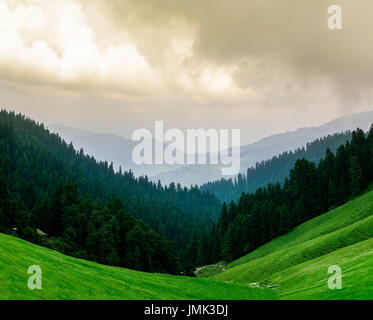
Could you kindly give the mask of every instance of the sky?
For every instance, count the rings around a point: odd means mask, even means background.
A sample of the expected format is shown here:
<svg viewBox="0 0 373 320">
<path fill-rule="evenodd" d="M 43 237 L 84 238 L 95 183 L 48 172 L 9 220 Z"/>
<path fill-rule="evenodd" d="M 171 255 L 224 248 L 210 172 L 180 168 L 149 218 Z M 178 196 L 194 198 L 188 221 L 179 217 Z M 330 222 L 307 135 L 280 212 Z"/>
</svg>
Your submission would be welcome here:
<svg viewBox="0 0 373 320">
<path fill-rule="evenodd" d="M 137 128 L 153 128 L 155 120 L 163 120 L 165 127 L 183 129 L 192 128 L 241 129 L 241 142 L 248 143 L 268 135 L 293 130 L 300 127 L 319 125 L 340 116 L 373 108 L 373 2 L 369 0 L 203 0 L 0 0 L 0 107 L 21 112 L 47 124 L 58 124 L 98 132 L 112 133 L 129 138 Z M 328 6 L 336 4 L 342 8 L 342 30 L 329 30 L 328 25 Z"/>
</svg>

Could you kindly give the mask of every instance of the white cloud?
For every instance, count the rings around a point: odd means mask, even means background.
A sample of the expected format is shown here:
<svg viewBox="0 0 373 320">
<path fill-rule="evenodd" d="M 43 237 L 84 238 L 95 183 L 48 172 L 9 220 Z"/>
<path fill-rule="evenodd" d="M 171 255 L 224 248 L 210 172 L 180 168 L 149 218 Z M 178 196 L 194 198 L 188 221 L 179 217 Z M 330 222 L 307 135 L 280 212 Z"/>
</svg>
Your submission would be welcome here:
<svg viewBox="0 0 373 320">
<path fill-rule="evenodd" d="M 29 79 L 37 83 L 38 79 L 49 79 L 51 84 L 55 83 L 58 86 L 78 84 L 78 88 L 83 83 L 92 85 L 96 89 L 101 87 L 104 91 L 127 92 L 139 92 L 159 89 L 159 76 L 137 49 L 133 43 L 123 42 L 118 45 L 108 44 L 104 46 L 99 46 L 94 31 L 87 25 L 82 5 L 75 1 L 60 1 L 58 7 L 58 14 L 50 2 L 40 0 L 35 4 L 17 4 L 13 8 L 7 4 L 7 0 L 0 0 L 0 38 L 1 42 L 0 51 L 0 68 L 8 70 L 10 76 L 21 76 L 20 82 L 24 81 L 22 74 L 29 74 Z"/>
<path fill-rule="evenodd" d="M 173 119 L 177 123 L 202 126 L 206 123 L 224 128 L 226 123 L 252 127 L 251 135 L 263 133 L 268 117 L 278 127 L 287 127 L 294 113 L 298 112 L 298 124 L 316 124 L 349 110 L 361 110 L 369 108 L 373 100 L 372 45 L 371 37 L 372 25 L 371 12 L 373 8 L 371 0 L 339 0 L 344 9 L 344 29 L 339 33 L 333 33 L 327 27 L 327 6 L 330 0 L 231 0 L 94 0 L 0 0 L 0 91 L 9 93 L 9 102 L 16 101 L 25 107 L 30 103 L 30 94 L 35 97 L 34 106 L 41 104 L 39 111 L 60 99 L 64 102 L 72 97 L 69 115 L 73 119 L 75 110 L 84 106 L 95 110 L 93 123 L 98 124 L 108 110 L 115 110 L 111 119 L 105 118 L 110 130 L 122 108 L 125 121 L 132 125 L 139 119 Z"/>
</svg>

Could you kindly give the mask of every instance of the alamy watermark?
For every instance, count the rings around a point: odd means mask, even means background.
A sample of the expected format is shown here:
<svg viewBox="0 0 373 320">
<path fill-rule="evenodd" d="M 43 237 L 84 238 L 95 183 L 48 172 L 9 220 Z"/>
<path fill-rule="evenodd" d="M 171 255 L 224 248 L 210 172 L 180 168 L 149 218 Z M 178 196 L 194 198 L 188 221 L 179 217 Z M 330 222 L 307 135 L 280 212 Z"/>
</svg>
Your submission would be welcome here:
<svg viewBox="0 0 373 320">
<path fill-rule="evenodd" d="M 231 139 L 230 139 L 229 129 L 206 129 L 187 129 L 186 137 L 181 130 L 173 128 L 165 131 L 163 121 L 155 121 L 154 135 L 147 129 L 139 129 L 135 130 L 132 136 L 132 141 L 139 142 L 134 148 L 132 154 L 132 160 L 136 165 L 149 164 L 187 165 L 202 164 L 210 164 L 221 165 L 221 171 L 222 175 L 235 175 L 239 173 L 240 169 L 240 129 L 231 129 Z"/>
<path fill-rule="evenodd" d="M 27 273 L 29 274 L 33 274 L 29 277 L 28 282 L 28 288 L 31 290 L 37 289 L 40 290 L 42 289 L 42 271 L 40 266 L 36 265 L 33 265 L 29 267 Z"/>
<path fill-rule="evenodd" d="M 338 289 L 338 290 L 342 289 L 342 270 L 340 266 L 336 265 L 333 265 L 328 268 L 328 274 L 332 274 L 332 275 L 328 280 L 328 288 L 332 290 Z"/>
<path fill-rule="evenodd" d="M 341 6 L 337 5 L 332 5 L 328 7 L 328 12 L 329 16 L 328 21 L 328 28 L 331 30 L 342 30 L 342 10 Z"/>
</svg>

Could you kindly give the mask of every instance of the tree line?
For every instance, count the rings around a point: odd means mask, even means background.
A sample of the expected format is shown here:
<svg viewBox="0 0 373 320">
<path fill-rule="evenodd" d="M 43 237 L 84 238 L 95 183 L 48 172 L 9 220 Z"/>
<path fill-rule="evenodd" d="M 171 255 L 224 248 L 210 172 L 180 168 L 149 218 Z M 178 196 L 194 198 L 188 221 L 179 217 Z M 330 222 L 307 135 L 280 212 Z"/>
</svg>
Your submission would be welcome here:
<svg viewBox="0 0 373 320">
<path fill-rule="evenodd" d="M 317 158 L 320 151 L 327 145 L 332 146 L 333 152 L 328 148 L 320 161 L 313 162 L 304 158 L 296 159 L 288 177 L 281 183 L 270 184 L 249 193 L 242 193 L 238 201 L 223 205 L 210 193 L 193 186 L 188 189 L 172 183 L 168 186 L 150 182 L 147 177 L 136 178 L 131 171 L 114 171 L 112 163 L 98 162 L 82 150 L 75 150 L 72 144 L 68 144 L 57 135 L 50 132 L 42 125 L 24 116 L 1 110 L 0 118 L 0 232 L 17 235 L 27 240 L 53 248 L 67 254 L 107 264 L 154 272 L 182 273 L 192 274 L 195 267 L 223 260 L 230 261 L 289 231 L 297 225 L 344 203 L 361 192 L 373 181 L 373 128 L 366 135 L 360 128 L 351 133 L 340 134 L 321 139 L 290 155 L 291 161 L 303 154 Z M 287 159 L 286 153 L 263 164 L 263 168 L 275 169 L 278 159 Z M 345 139 L 337 148 L 335 144 L 341 139 Z"/>
<path fill-rule="evenodd" d="M 27 210 L 24 204 L 18 197 L 10 194 L 5 174 L 0 170 L 0 232 L 18 236 L 28 241 L 54 249 L 74 257 L 85 259 L 108 265 L 119 266 L 151 272 L 176 273 L 180 272 L 173 244 L 167 238 L 156 233 L 140 220 L 125 212 L 121 201 L 117 198 L 110 199 L 108 205 L 104 206 L 98 201 L 93 201 L 88 197 L 81 197 L 76 184 L 59 182 L 51 196 L 44 194 L 42 199 L 35 206 L 31 212 Z"/>
<path fill-rule="evenodd" d="M 223 202 L 238 201 L 242 192 L 251 193 L 255 192 L 259 187 L 264 187 L 269 183 L 279 183 L 282 185 L 298 159 L 304 158 L 314 163 L 318 163 L 325 153 L 328 148 L 334 153 L 340 145 L 350 140 L 352 135 L 351 130 L 346 132 L 338 133 L 321 138 L 309 143 L 307 143 L 305 147 L 299 148 L 294 151 L 287 151 L 270 159 L 259 162 L 253 167 L 248 168 L 245 174 L 239 174 L 237 177 L 228 179 L 223 178 L 218 181 L 209 182 L 202 186 L 200 190 L 210 192 Z"/>
<path fill-rule="evenodd" d="M 44 126 L 20 114 L 0 110 L 0 169 L 1 173 L 0 232 L 14 233 L 16 228 L 17 234 L 29 240 L 41 237 L 35 234 L 36 229 L 48 234 L 56 248 L 66 253 L 81 257 L 87 257 L 96 261 L 150 271 L 164 271 L 173 272 L 184 268 L 180 257 L 185 255 L 186 246 L 194 231 L 202 226 L 208 228 L 217 219 L 221 205 L 219 200 L 209 193 L 200 191 L 197 187 L 186 188 L 173 184 L 164 187 L 159 183 L 150 182 L 146 176 L 136 178 L 131 171 L 121 171 L 115 172 L 112 163 L 98 162 L 82 150 L 75 150 L 72 143 L 68 144 L 57 135 L 50 132 Z M 166 267 L 161 265 L 162 258 L 169 266 L 173 260 L 177 267 Z M 93 249 L 93 239 L 98 239 L 101 247 Z M 102 249 L 114 244 L 114 252 Z M 130 215 L 137 219 L 129 219 Z M 114 211 L 113 200 L 116 204 Z"/>
<path fill-rule="evenodd" d="M 341 205 L 350 199 L 358 195 L 373 182 L 373 125 L 366 135 L 360 128 L 352 132 L 351 139 L 338 147 L 334 154 L 329 148 L 322 159 L 316 164 L 303 158 L 297 160 L 283 184 L 269 184 L 263 188 L 259 188 L 253 193 L 243 193 L 237 203 L 232 201 L 229 205 L 223 204 L 219 219 L 208 232 L 204 231 L 200 241 L 194 244 L 194 263 L 198 265 L 210 264 L 221 260 L 230 261 L 246 254 L 277 237 L 287 233 L 296 226 L 304 222 L 322 214 L 333 208 Z"/>
</svg>

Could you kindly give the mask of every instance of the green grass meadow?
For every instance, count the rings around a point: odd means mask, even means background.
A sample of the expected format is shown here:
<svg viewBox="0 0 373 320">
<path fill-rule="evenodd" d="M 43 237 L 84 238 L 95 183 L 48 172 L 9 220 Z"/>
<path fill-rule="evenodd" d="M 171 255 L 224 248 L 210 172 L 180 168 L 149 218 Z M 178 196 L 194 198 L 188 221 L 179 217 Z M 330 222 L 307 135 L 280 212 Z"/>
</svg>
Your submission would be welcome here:
<svg viewBox="0 0 373 320">
<path fill-rule="evenodd" d="M 247 255 L 228 264 L 226 271 L 210 277 L 216 280 L 240 283 L 249 283 L 256 282 L 279 286 L 276 291 L 281 299 L 373 299 L 373 192 L 369 191 L 363 195 L 319 217 L 313 219 L 299 226 L 289 233 L 268 243 Z M 343 290 L 330 290 L 328 286 L 328 280 L 330 276 L 327 269 L 334 264 L 342 267 Z"/>
<path fill-rule="evenodd" d="M 189 277 L 147 273 L 102 265 L 70 257 L 49 249 L 32 244 L 17 238 L 0 234 L 0 300 L 26 299 L 73 300 L 78 299 L 149 300 L 156 299 L 179 300 L 224 300 L 323 299 L 373 299 L 373 191 L 370 191 L 344 205 L 299 226 L 289 233 L 270 242 L 247 255 L 230 263 L 226 266 L 214 265 L 199 269 L 198 274 L 202 277 Z M 30 290 L 27 285 L 30 275 L 26 273 L 30 265 L 39 265 L 42 270 L 42 290 Z M 329 289 L 328 280 L 331 275 L 327 272 L 331 265 L 338 265 L 342 270 L 342 290 Z M 251 288 L 253 282 L 260 284 L 258 288 Z M 272 289 L 266 288 L 272 285 L 277 286 Z"/>
<path fill-rule="evenodd" d="M 267 290 L 253 289 L 246 285 L 229 283 L 205 279 L 146 273 L 102 265 L 87 261 L 69 257 L 52 250 L 34 245 L 17 238 L 0 234 L 0 299 L 32 299 L 65 300 L 86 299 L 141 300 L 163 299 L 172 300 L 198 300 L 202 299 L 215 300 L 219 299 L 230 300 L 274 299 L 278 296 L 273 291 Z M 30 290 L 27 285 L 30 275 L 26 273 L 30 265 L 39 265 L 42 270 L 42 290 Z"/>
</svg>

